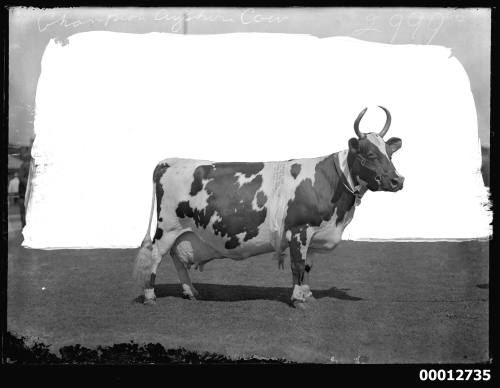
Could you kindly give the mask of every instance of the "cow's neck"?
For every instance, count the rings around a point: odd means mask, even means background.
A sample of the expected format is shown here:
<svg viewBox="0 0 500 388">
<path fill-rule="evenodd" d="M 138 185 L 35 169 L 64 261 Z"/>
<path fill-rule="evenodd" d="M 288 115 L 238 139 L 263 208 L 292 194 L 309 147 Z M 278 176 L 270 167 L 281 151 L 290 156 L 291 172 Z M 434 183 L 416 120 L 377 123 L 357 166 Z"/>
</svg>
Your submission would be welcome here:
<svg viewBox="0 0 500 388">
<path fill-rule="evenodd" d="M 353 193 L 353 190 L 348 188 L 348 182 L 346 174 L 350 173 L 349 172 L 347 160 L 347 154 L 344 150 L 330 155 L 318 163 L 316 167 L 316 177 L 313 188 L 315 195 L 316 206 L 318 213 L 318 217 L 324 220 L 328 220 L 336 213 L 336 223 L 339 224 L 343 222 L 346 214 L 354 207 L 357 202 L 356 200 L 358 196 Z M 364 194 L 365 190 L 362 189 L 360 195 Z"/>
<path fill-rule="evenodd" d="M 348 150 L 343 151 L 346 152 L 347 152 L 347 166 L 348 164 L 349 173 L 351 176 L 356 185 L 358 184 L 358 179 L 357 175 L 353 174 L 355 175 L 353 176 L 352 172 L 355 160 L 355 155 L 352 153 L 348 152 Z"/>
<path fill-rule="evenodd" d="M 355 192 L 360 193 L 356 195 L 361 198 L 365 194 L 368 189 L 365 182 L 359 180 L 358 176 L 354 169 L 355 155 L 351 153 L 347 150 L 343 150 L 336 153 L 331 156 L 336 157 L 339 162 L 340 167 L 348 183 L 348 190 L 357 191 Z"/>
</svg>

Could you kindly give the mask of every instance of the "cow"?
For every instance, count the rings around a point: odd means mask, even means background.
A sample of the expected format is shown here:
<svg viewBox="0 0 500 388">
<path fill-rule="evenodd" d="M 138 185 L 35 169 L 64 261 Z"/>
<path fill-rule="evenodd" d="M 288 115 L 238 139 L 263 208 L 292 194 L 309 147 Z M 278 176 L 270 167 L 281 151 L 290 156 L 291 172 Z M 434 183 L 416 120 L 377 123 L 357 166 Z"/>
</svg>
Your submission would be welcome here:
<svg viewBox="0 0 500 388">
<path fill-rule="evenodd" d="M 309 251 L 333 250 L 341 240 L 344 229 L 352 220 L 355 208 L 368 190 L 396 192 L 403 188 L 404 177 L 398 174 L 392 162 L 392 155 L 403 145 L 400 138 L 383 139 L 391 124 L 391 115 L 385 107 L 379 106 L 386 114 L 386 123 L 380 133 L 360 131 L 359 124 L 367 109 L 362 110 L 354 122 L 355 136 L 348 141 L 348 149 L 326 156 L 275 162 L 252 162 L 218 163 L 209 161 L 174 158 L 162 160 L 153 171 L 153 195 L 148 228 L 136 259 L 134 272 L 144 294 L 144 304 L 154 304 L 156 297 L 154 291 L 156 273 L 161 260 L 167 253 L 171 255 L 181 284 L 183 297 L 195 300 L 198 294 L 191 281 L 187 270 L 193 266 L 201 271 L 206 263 L 214 259 L 227 258 L 239 260 L 265 253 L 273 253 L 279 268 L 283 269 L 284 251 L 289 248 L 293 287 L 290 306 L 304 308 L 306 303 L 313 300 L 309 279 L 313 265 Z M 157 228 L 151 240 L 151 225 L 156 201 Z"/>
</svg>

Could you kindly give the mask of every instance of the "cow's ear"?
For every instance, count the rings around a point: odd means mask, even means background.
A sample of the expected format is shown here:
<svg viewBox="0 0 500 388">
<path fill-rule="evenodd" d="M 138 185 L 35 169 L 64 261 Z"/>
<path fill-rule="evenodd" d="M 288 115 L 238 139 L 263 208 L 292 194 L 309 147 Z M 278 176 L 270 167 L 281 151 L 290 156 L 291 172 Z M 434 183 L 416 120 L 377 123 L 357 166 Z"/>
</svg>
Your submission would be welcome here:
<svg viewBox="0 0 500 388">
<path fill-rule="evenodd" d="M 386 143 L 390 150 L 391 154 L 395 152 L 400 149 L 402 145 L 402 140 L 399 138 L 393 137 L 389 139 L 388 139 Z"/>
<path fill-rule="evenodd" d="M 350 139 L 348 143 L 349 147 L 349 152 L 356 154 L 359 152 L 359 143 L 358 139 L 353 137 L 353 138 Z"/>
</svg>

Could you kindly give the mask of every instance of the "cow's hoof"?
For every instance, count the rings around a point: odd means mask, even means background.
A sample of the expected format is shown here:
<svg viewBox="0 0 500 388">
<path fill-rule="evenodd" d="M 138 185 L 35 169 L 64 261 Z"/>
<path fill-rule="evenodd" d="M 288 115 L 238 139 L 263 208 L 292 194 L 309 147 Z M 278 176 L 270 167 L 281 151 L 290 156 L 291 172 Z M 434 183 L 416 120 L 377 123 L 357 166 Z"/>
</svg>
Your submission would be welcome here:
<svg viewBox="0 0 500 388">
<path fill-rule="evenodd" d="M 196 298 L 195 294 L 185 293 L 182 294 L 183 299 L 192 300 L 196 300 Z"/>
<path fill-rule="evenodd" d="M 143 302 L 144 305 L 155 305 L 156 303 L 156 298 L 145 298 Z"/>
<path fill-rule="evenodd" d="M 299 300 L 293 300 L 292 302 L 292 306 L 295 308 L 299 309 L 304 310 L 307 308 L 305 301 Z"/>
</svg>

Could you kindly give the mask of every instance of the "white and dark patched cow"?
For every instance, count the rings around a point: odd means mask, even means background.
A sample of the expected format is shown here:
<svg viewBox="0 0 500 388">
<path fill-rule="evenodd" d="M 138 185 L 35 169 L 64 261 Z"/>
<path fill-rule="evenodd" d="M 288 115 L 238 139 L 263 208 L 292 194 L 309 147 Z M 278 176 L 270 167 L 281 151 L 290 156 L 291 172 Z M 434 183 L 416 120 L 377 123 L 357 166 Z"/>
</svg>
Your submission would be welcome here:
<svg viewBox="0 0 500 388">
<path fill-rule="evenodd" d="M 164 160 L 157 165 L 153 174 L 153 196 L 148 230 L 136 260 L 135 275 L 144 291 L 144 303 L 153 304 L 155 300 L 154 286 L 157 269 L 164 255 L 171 253 L 182 286 L 184 298 L 194 299 L 198 294 L 192 284 L 187 270 L 193 266 L 202 270 L 204 265 L 213 259 L 226 258 L 238 260 L 272 251 L 282 269 L 285 249 L 289 249 L 293 283 L 291 301 L 293 306 L 302 307 L 313 298 L 309 285 L 309 277 L 312 267 L 311 250 L 333 250 L 340 242 L 344 229 L 352 220 L 355 208 L 366 191 L 397 191 L 402 189 L 404 178 L 398 174 L 391 160 L 392 154 L 403 145 L 400 138 L 383 139 L 391 124 L 391 114 L 382 106 L 388 118 L 381 133 L 361 133 L 359 123 L 367 108 L 362 111 L 354 122 L 356 137 L 349 140 L 348 149 L 321 157 L 276 162 L 226 163 L 174 158 Z M 157 228 L 152 241 L 150 235 L 151 223 L 156 201 Z"/>
</svg>

